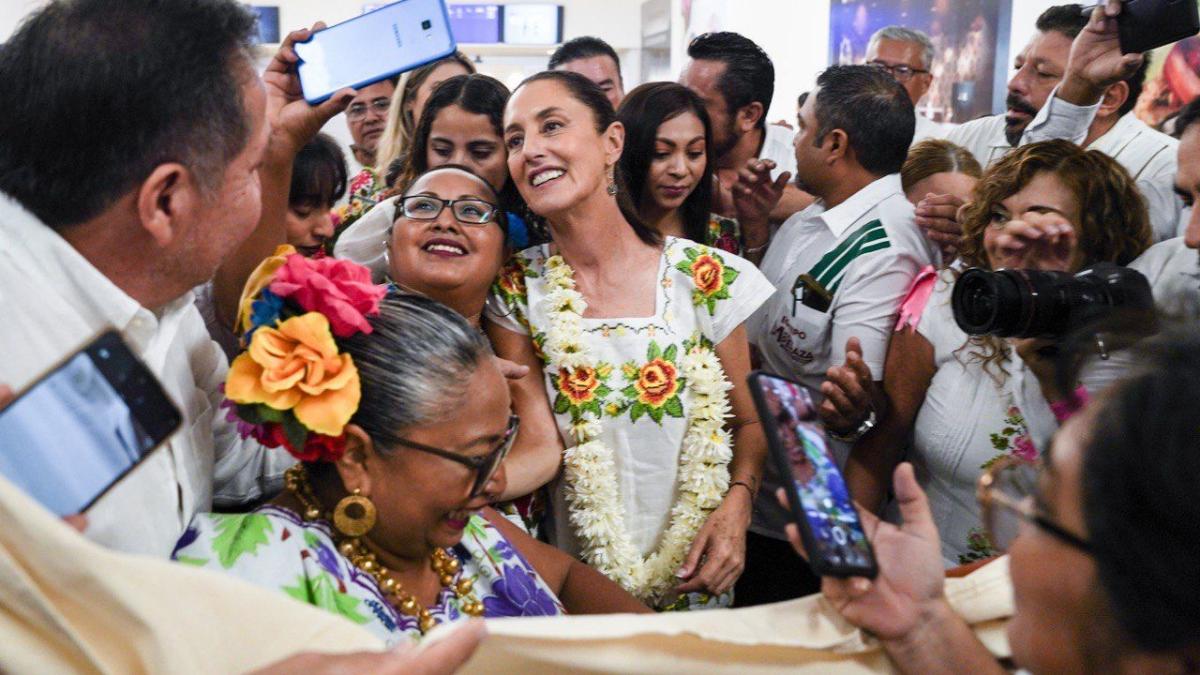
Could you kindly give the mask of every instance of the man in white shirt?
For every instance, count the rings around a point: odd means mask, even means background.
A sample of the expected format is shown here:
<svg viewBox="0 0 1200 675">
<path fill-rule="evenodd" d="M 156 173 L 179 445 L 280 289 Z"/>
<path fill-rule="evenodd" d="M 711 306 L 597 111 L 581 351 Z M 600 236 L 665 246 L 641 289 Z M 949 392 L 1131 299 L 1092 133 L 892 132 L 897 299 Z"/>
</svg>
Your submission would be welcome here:
<svg viewBox="0 0 1200 675">
<path fill-rule="evenodd" d="M 1135 179 L 1147 202 L 1151 224 L 1159 239 L 1173 235 L 1180 217 L 1181 202 L 1161 187 L 1175 171 L 1174 140 L 1142 124 L 1131 112 L 1145 77 L 1145 63 L 1128 54 L 1127 68 L 1118 76 L 1099 78 L 1091 73 L 1097 70 L 1096 50 L 1076 56 L 1079 46 L 1102 50 L 1109 45 L 1097 42 L 1102 23 L 1089 28 L 1081 5 L 1052 6 L 1038 17 L 1036 34 L 1016 60 L 1016 72 L 1008 84 L 1007 111 L 1001 115 L 985 117 L 953 127 L 944 138 L 968 149 L 985 168 L 1018 145 L 1057 138 L 1069 139 L 1085 147 L 1105 152 L 1121 163 Z M 936 239 L 939 232 L 954 238 L 959 232 L 953 215 L 961 204 L 948 195 L 917 204 L 917 226 L 931 230 L 930 237 Z"/>
<path fill-rule="evenodd" d="M 106 327 L 115 327 L 160 380 L 185 417 L 181 429 L 89 510 L 86 536 L 113 549 L 166 557 L 193 514 L 219 504 L 230 506 L 270 495 L 292 459 L 241 439 L 220 408 L 227 362 L 194 306 L 190 289 L 209 279 L 258 224 L 262 207 L 259 171 L 264 164 L 289 166 L 302 134 L 313 133 L 349 101 L 349 89 L 316 109 L 304 104 L 289 64 L 294 58 L 289 43 L 307 37 L 307 31 L 294 33 L 268 69 L 266 86 L 253 70 L 254 15 L 226 0 L 178 0 L 169 4 L 144 0 L 76 0 L 35 13 L 6 44 L 0 64 L 0 89 L 21 93 L 0 119 L 0 308 L 5 327 L 0 333 L 0 382 L 19 390 Z M 135 34 L 113 32 L 113 25 L 137 25 Z M 49 427 L 43 442 L 62 442 Z M 83 113 L 104 127 L 79 123 Z"/>
<path fill-rule="evenodd" d="M 747 334 L 761 356 L 763 370 L 802 382 L 819 405 L 827 369 L 846 362 L 848 340 L 855 337 L 861 345 L 856 354 L 879 381 L 897 307 L 920 268 L 931 261 L 927 247 L 913 223 L 913 208 L 904 196 L 898 173 L 906 157 L 914 126 L 913 108 L 908 94 L 891 76 L 876 67 L 833 66 L 820 75 L 801 111 L 794 147 L 799 185 L 819 200 L 782 224 L 759 267 L 778 290 L 747 322 Z M 783 528 L 788 516 L 773 499 L 780 479 L 768 470 L 756 500 L 754 518 L 747 544 L 747 580 L 737 591 L 746 602 L 784 599 L 790 595 L 781 585 L 778 594 L 764 594 L 755 581 L 763 565 L 782 567 L 780 560 L 770 561 L 771 554 L 786 559 Z M 859 430 L 830 427 L 833 432 L 852 434 Z M 849 448 L 844 445 L 836 450 L 841 462 Z M 779 576 L 794 573 L 787 568 Z"/>
<path fill-rule="evenodd" d="M 905 89 L 915 108 L 929 89 L 933 80 L 931 69 L 934 57 L 934 47 L 930 39 L 922 32 L 900 26 L 887 26 L 875 32 L 869 40 L 865 57 L 865 63 L 888 71 Z M 954 125 L 945 123 L 934 122 L 915 110 L 915 128 L 912 145 L 928 138 L 940 138 L 946 135 Z"/>
<path fill-rule="evenodd" d="M 792 150 L 793 132 L 787 127 L 766 123 L 766 116 L 774 94 L 774 66 L 768 55 L 751 40 L 733 32 L 716 32 L 697 36 L 688 47 L 689 61 L 681 72 L 680 83 L 692 90 L 703 100 L 710 119 L 717 167 L 715 173 L 718 190 L 714 198 L 714 209 L 726 217 L 737 217 L 731 192 L 738 179 L 738 172 L 756 158 L 773 162 L 771 177 L 777 179 L 784 173 L 795 176 L 795 160 Z M 809 204 L 813 198 L 789 183 L 771 214 L 771 222 L 778 224 Z M 767 231 L 753 232 L 742 226 L 747 249 L 765 246 Z"/>
</svg>

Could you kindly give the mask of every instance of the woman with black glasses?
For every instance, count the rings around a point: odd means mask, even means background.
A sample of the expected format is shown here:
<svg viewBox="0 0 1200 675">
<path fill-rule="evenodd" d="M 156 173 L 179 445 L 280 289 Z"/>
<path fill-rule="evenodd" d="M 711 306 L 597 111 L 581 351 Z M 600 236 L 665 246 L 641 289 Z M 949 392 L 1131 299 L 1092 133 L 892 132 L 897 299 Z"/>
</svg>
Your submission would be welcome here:
<svg viewBox="0 0 1200 675">
<path fill-rule="evenodd" d="M 296 261 L 292 255 L 272 275 L 249 297 L 253 315 L 247 350 L 235 360 L 225 390 L 246 432 L 303 460 L 286 473 L 286 489 L 271 502 L 247 514 L 202 514 L 193 520 L 172 556 L 180 562 L 221 570 L 346 617 L 394 645 L 420 636 L 436 625 L 477 616 L 491 617 L 649 611 L 614 583 L 567 555 L 533 539 L 488 506 L 505 488 L 504 460 L 519 430 L 505 380 L 485 338 L 458 313 L 428 298 L 384 290 L 370 284 L 368 271 L 347 261 Z M 472 194 L 444 201 L 434 194 L 406 200 L 406 211 L 423 216 L 483 221 L 490 207 Z"/>
<path fill-rule="evenodd" d="M 1007 628 L 1014 662 L 1032 673 L 1200 673 L 1200 504 L 1195 497 L 1196 478 L 1200 476 L 1200 340 L 1193 325 L 1190 332 L 1157 343 L 1138 360 L 1143 368 L 1067 421 L 1057 434 L 1040 470 L 1009 458 L 992 465 L 979 481 L 978 496 L 992 543 L 1007 550 L 1016 610 Z M 850 622 L 875 634 L 901 673 L 1007 673 L 945 602 L 938 534 L 927 499 L 906 463 L 895 471 L 894 487 L 904 522 L 900 528 L 863 513 L 881 570 L 876 580 L 824 578 L 822 592 Z M 793 546 L 801 547 L 793 525 L 789 526 Z"/>
</svg>

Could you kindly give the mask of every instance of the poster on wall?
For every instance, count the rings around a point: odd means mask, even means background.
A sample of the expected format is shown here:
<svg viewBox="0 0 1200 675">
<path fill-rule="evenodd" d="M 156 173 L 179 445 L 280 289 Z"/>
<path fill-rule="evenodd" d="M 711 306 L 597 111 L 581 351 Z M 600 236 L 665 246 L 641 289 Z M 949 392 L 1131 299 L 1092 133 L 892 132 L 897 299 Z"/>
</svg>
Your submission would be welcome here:
<svg viewBox="0 0 1200 675">
<path fill-rule="evenodd" d="M 1156 127 L 1175 116 L 1183 105 L 1200 95 L 1200 36 L 1185 39 L 1152 51 L 1143 89 L 1134 110 L 1135 114 L 1149 126 Z"/>
<path fill-rule="evenodd" d="M 829 63 L 834 64 L 863 64 L 870 35 L 879 29 L 891 25 L 899 25 L 920 30 L 929 36 L 934 45 L 934 60 L 930 70 L 934 80 L 929 91 L 918 105 L 918 109 L 931 120 L 960 123 L 993 113 L 994 104 L 1002 104 L 1004 74 L 1007 58 L 1007 33 L 1011 12 L 1011 3 L 997 0 L 832 0 L 831 6 Z"/>
</svg>

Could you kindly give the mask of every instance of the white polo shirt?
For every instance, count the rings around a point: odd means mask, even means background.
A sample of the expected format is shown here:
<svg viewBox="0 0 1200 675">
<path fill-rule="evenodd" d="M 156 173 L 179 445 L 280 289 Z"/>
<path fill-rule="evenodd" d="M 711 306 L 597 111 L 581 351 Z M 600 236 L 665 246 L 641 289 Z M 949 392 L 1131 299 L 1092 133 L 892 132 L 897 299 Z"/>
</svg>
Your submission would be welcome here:
<svg viewBox="0 0 1200 675">
<path fill-rule="evenodd" d="M 1172 188 L 1177 166 L 1177 156 L 1178 140 L 1151 128 L 1130 112 L 1120 118 L 1110 130 L 1087 146 L 1089 150 L 1098 150 L 1118 161 L 1135 180 L 1146 201 L 1151 225 L 1154 231 L 1155 241 L 1163 241 L 1175 237 L 1183 204 Z M 1172 187 L 1167 190 L 1160 189 L 1164 185 Z"/>
<path fill-rule="evenodd" d="M 948 123 L 944 123 L 934 122 L 918 112 L 915 112 L 915 123 L 913 140 L 909 147 L 929 138 L 944 138 L 956 125 Z"/>
<path fill-rule="evenodd" d="M 898 173 L 874 181 L 837 206 L 827 211 L 820 200 L 784 221 L 759 267 L 778 290 L 746 323 L 749 338 L 761 354 L 763 370 L 804 383 L 818 405 L 822 398 L 819 388 L 829 367 L 844 363 L 846 340 L 856 336 L 862 344 L 864 359 L 876 380 L 881 380 L 886 353 L 898 306 L 918 271 L 931 262 L 930 252 L 913 221 L 913 207 L 904 196 Z M 775 503 L 774 490 L 781 484 L 768 463 L 756 502 L 751 530 L 781 540 L 788 515 Z M 805 304 L 809 292 L 797 281 L 805 274 L 821 283 L 832 295 L 828 308 L 822 311 Z M 844 463 L 850 447 L 832 441 L 829 446 L 840 466 Z"/>
<path fill-rule="evenodd" d="M 1183 237 L 1179 237 L 1158 243 L 1150 248 L 1129 264 L 1129 268 L 1139 271 L 1148 278 L 1156 304 L 1162 312 L 1172 317 L 1193 319 L 1200 316 L 1200 251 L 1186 247 Z"/>
<path fill-rule="evenodd" d="M 1078 106 L 1057 98 L 1057 86 L 1043 107 L 1025 129 L 1020 144 L 1056 139 L 1067 139 L 1079 144 L 1086 140 L 1087 131 L 1099 107 L 1099 103 L 1091 106 Z M 1005 118 L 1003 114 L 980 118 L 958 125 L 948 130 L 944 138 L 969 150 L 985 169 L 1013 149 L 1005 134 Z"/>
</svg>

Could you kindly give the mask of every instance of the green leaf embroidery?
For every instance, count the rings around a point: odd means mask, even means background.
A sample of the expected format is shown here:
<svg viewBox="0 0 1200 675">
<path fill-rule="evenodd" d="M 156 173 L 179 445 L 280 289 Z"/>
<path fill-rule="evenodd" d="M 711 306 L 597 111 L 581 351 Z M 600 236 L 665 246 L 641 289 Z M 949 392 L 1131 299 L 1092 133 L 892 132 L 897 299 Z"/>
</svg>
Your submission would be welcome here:
<svg viewBox="0 0 1200 675">
<path fill-rule="evenodd" d="M 673 363 L 675 362 L 677 357 L 678 351 L 678 345 L 672 343 L 665 351 L 663 355 L 664 359 Z"/>
<path fill-rule="evenodd" d="M 631 421 L 635 422 L 650 409 L 647 406 L 639 401 L 633 404 L 630 409 L 630 413 Z"/>
<path fill-rule="evenodd" d="M 340 615 L 360 625 L 370 623 L 370 617 L 357 611 L 362 601 L 347 593 L 338 592 L 334 578 L 326 571 L 322 570 L 318 576 L 307 580 L 303 575 L 297 577 L 296 586 L 282 588 L 286 594 L 302 602 L 313 605 Z"/>
<path fill-rule="evenodd" d="M 213 539 L 212 548 L 223 568 L 230 569 L 243 554 L 254 554 L 259 547 L 268 543 L 268 535 L 274 531 L 271 521 L 264 515 L 252 513 L 248 514 L 219 516 L 215 525 L 218 535 Z"/>
<path fill-rule="evenodd" d="M 661 357 L 662 353 L 661 349 L 655 340 L 651 340 L 647 352 L 647 361 L 652 361 Z"/>
<path fill-rule="evenodd" d="M 210 562 L 209 559 L 189 557 L 187 556 L 180 556 L 175 559 L 176 562 L 187 565 L 199 567 L 204 567 Z"/>
<path fill-rule="evenodd" d="M 681 400 L 678 396 L 674 396 L 665 403 L 662 409 L 667 414 L 673 417 L 678 418 L 683 417 L 683 408 Z M 682 382 L 680 386 L 682 387 Z"/>
<path fill-rule="evenodd" d="M 664 409 L 661 407 L 649 407 L 648 410 L 650 417 L 657 423 L 661 425 L 664 413 Z"/>
<path fill-rule="evenodd" d="M 565 414 L 570 409 L 570 403 L 568 398 L 560 393 L 556 395 L 554 403 L 554 412 L 557 414 Z"/>
<path fill-rule="evenodd" d="M 734 268 L 726 266 L 722 275 L 723 285 L 723 289 L 728 287 L 734 280 L 736 280 L 740 273 Z"/>
</svg>

